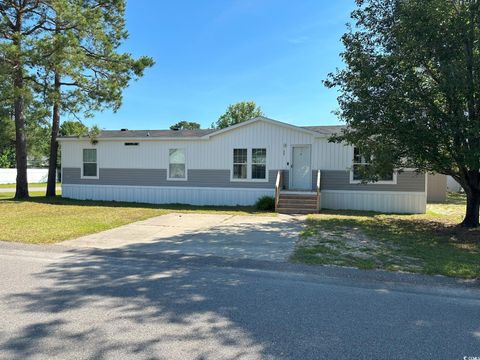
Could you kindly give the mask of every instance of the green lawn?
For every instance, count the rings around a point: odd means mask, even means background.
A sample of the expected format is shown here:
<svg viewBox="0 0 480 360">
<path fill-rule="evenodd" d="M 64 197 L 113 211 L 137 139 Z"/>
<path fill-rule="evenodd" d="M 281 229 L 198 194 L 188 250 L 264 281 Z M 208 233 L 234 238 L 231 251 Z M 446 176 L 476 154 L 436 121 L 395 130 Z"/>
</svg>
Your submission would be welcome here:
<svg viewBox="0 0 480 360">
<path fill-rule="evenodd" d="M 254 209 L 249 207 L 198 207 L 183 205 L 155 205 L 127 203 L 71 200 L 58 197 L 50 199 L 43 197 L 44 192 L 33 192 L 29 201 L 14 201 L 12 193 L 0 193 L 0 240 L 40 244 L 53 243 L 113 228 L 133 222 L 168 213 L 179 212 L 218 213 L 244 215 L 250 214 L 271 215 L 275 214 L 258 212 Z"/>
<path fill-rule="evenodd" d="M 322 213 L 308 216 L 307 225 L 298 242 L 291 260 L 311 264 L 326 264 L 356 267 L 366 269 L 384 269 L 398 271 L 406 271 L 469 278 L 480 278 L 480 230 L 467 230 L 455 226 L 462 220 L 465 209 L 465 198 L 461 195 L 451 194 L 446 204 L 428 204 L 427 214 L 411 215 L 393 215 L 368 212 L 340 211 L 322 211 Z"/>
<path fill-rule="evenodd" d="M 47 184 L 45 183 L 29 183 L 29 187 L 46 187 Z M 15 189 L 16 185 L 17 184 L 0 184 L 0 188 L 8 188 Z M 61 186 L 61 183 L 56 183 L 57 188 L 58 187 Z"/>
</svg>

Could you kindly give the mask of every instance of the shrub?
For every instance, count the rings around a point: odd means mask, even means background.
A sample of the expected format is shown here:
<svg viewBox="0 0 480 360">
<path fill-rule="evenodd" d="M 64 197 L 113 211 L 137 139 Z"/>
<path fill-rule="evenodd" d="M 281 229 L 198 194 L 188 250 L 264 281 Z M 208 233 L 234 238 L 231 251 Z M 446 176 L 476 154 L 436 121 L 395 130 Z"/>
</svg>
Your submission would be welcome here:
<svg viewBox="0 0 480 360">
<path fill-rule="evenodd" d="M 256 201 L 255 206 L 258 210 L 267 211 L 274 211 L 275 209 L 275 200 L 273 197 L 269 196 L 262 196 Z"/>
</svg>

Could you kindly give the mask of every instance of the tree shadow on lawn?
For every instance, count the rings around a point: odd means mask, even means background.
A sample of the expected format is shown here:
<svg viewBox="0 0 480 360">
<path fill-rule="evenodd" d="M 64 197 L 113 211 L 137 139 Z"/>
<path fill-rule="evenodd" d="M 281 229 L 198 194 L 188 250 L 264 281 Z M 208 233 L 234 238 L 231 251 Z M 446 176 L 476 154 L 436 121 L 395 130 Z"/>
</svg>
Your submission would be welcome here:
<svg viewBox="0 0 480 360">
<path fill-rule="evenodd" d="M 430 219 L 414 218 L 408 215 L 389 215 L 374 213 L 341 213 L 342 217 L 315 217 L 307 220 L 308 225 L 302 235 L 306 238 L 312 238 L 311 246 L 317 246 L 321 250 L 326 241 L 327 247 L 329 238 L 324 236 L 325 230 L 329 231 L 339 242 L 345 236 L 354 237 L 352 230 L 357 232 L 359 238 L 365 235 L 365 251 L 370 251 L 369 246 L 373 247 L 372 256 L 368 258 L 368 264 L 370 268 L 394 269 L 459 277 L 476 278 L 480 277 L 480 229 L 466 229 L 454 224 Z M 346 261 L 354 264 L 365 259 L 354 257 L 348 250 L 340 256 L 345 257 Z M 356 244 L 355 250 L 362 250 L 362 241 Z M 309 254 L 308 246 L 302 250 Z M 339 211 L 332 214 L 339 215 Z M 377 246 L 379 251 L 374 251 Z"/>
<path fill-rule="evenodd" d="M 447 194 L 447 198 L 445 202 L 441 202 L 440 204 L 445 204 L 462 205 L 466 205 L 466 194 L 462 192 L 450 192 L 448 193 Z"/>
<path fill-rule="evenodd" d="M 380 225 L 382 229 L 393 231 L 400 231 L 409 235 L 416 234 L 421 237 L 425 237 L 429 235 L 433 240 L 437 237 L 448 237 L 451 241 L 467 243 L 480 243 L 480 228 L 476 229 L 465 228 L 461 226 L 452 219 L 446 216 L 442 219 L 433 217 L 429 218 L 425 218 L 425 214 L 384 213 L 372 211 L 344 210 L 337 210 L 321 209 L 319 216 L 311 221 L 328 221 L 333 224 L 338 222 L 339 225 L 344 224 L 352 219 L 357 225 L 366 225 L 370 223 L 373 225 Z M 458 200 L 458 204 L 455 199 L 453 202 L 449 200 L 446 204 L 465 205 L 465 201 L 463 196 L 463 200 Z M 320 218 L 323 214 L 328 216 L 324 219 Z M 462 194 L 457 194 L 461 197 Z"/>
</svg>

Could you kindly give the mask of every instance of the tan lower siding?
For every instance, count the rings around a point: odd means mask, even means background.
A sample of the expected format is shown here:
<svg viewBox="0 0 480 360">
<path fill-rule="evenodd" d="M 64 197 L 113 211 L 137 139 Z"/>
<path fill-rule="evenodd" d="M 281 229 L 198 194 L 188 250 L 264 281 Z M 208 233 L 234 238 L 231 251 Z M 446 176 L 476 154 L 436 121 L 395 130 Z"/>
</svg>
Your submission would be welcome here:
<svg viewBox="0 0 480 360">
<path fill-rule="evenodd" d="M 369 184 L 350 184 L 350 171 L 322 170 L 321 173 L 321 190 L 337 190 L 360 191 L 378 191 L 401 192 L 425 192 L 425 175 L 410 171 L 401 172 L 397 176 L 397 184 L 377 184 L 373 183 Z M 315 187 L 316 182 L 317 172 L 315 169 L 312 173 L 312 183 Z"/>
<path fill-rule="evenodd" d="M 108 185 L 131 186 L 152 186 L 193 187 L 243 188 L 274 189 L 276 180 L 277 170 L 270 170 L 268 174 L 268 181 L 264 181 L 260 182 L 256 181 L 230 181 L 230 170 L 196 170 L 192 169 L 188 170 L 188 181 L 177 181 L 167 180 L 167 169 L 123 169 L 99 168 L 99 179 L 81 179 L 81 168 L 63 168 L 62 181 L 63 184 L 92 185 Z"/>
</svg>

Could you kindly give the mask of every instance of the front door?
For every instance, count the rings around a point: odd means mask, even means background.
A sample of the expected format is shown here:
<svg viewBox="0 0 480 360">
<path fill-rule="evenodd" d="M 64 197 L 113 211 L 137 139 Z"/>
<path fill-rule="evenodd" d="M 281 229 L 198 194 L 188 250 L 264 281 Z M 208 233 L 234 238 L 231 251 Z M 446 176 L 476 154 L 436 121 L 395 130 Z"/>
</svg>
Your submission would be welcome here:
<svg viewBox="0 0 480 360">
<path fill-rule="evenodd" d="M 311 183 L 312 175 L 311 171 L 310 150 L 310 146 L 294 146 L 292 149 L 292 175 L 291 188 L 294 190 L 311 190 Z"/>
</svg>

